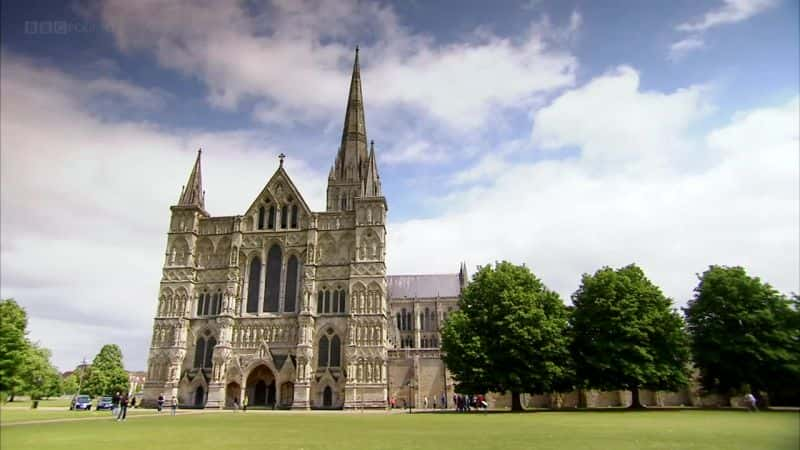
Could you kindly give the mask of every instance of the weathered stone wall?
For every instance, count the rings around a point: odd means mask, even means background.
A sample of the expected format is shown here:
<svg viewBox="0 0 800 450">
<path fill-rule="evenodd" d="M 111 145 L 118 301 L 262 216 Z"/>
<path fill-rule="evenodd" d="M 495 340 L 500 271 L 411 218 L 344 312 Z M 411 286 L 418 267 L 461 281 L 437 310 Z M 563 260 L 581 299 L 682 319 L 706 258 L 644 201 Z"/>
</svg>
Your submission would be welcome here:
<svg viewBox="0 0 800 450">
<path fill-rule="evenodd" d="M 716 394 L 710 394 L 702 396 L 694 395 L 691 386 L 677 391 L 658 391 L 640 390 L 640 399 L 645 406 L 660 407 L 678 407 L 685 406 L 708 407 L 744 407 L 743 396 L 730 397 Z M 580 392 L 576 390 L 568 393 L 535 395 L 525 394 L 522 398 L 522 402 L 525 408 L 534 409 L 551 408 L 555 409 L 564 408 L 580 408 Z M 631 404 L 631 391 L 606 391 L 588 390 L 583 393 L 586 399 L 586 407 L 593 408 L 626 407 Z M 489 393 L 486 397 L 490 409 L 511 409 L 511 394 Z"/>
<path fill-rule="evenodd" d="M 428 407 L 433 409 L 434 399 L 437 408 L 442 408 L 441 397 L 444 393 L 448 407 L 452 407 L 453 382 L 444 364 L 436 350 L 395 350 L 390 352 L 390 357 L 388 370 L 389 376 L 389 397 L 396 397 L 398 408 L 409 404 L 413 407 L 424 408 L 424 399 L 428 397 Z M 409 382 L 411 382 L 411 388 L 409 391 Z"/>
</svg>

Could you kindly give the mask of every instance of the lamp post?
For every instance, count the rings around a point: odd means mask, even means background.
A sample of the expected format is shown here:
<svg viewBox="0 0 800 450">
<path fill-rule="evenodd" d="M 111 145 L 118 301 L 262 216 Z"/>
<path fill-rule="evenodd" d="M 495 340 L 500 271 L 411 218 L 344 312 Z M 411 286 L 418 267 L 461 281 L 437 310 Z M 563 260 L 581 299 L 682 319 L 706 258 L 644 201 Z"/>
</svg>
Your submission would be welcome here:
<svg viewBox="0 0 800 450">
<path fill-rule="evenodd" d="M 86 357 L 84 357 L 80 366 L 79 384 L 77 393 L 74 395 L 79 395 L 81 392 L 82 386 L 82 382 L 85 371 L 87 364 L 87 362 Z"/>
</svg>

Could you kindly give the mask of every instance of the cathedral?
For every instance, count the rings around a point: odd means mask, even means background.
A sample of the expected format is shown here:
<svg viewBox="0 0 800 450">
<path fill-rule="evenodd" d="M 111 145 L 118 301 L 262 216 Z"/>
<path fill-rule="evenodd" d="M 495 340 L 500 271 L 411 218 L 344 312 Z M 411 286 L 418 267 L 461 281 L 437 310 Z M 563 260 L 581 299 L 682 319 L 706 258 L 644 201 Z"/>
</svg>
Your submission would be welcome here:
<svg viewBox="0 0 800 450">
<path fill-rule="evenodd" d="M 452 274 L 386 276 L 387 199 L 383 196 L 373 143 L 368 144 L 358 56 L 356 49 L 340 145 L 328 178 L 326 211 L 312 212 L 283 166 L 282 154 L 277 169 L 243 215 L 214 217 L 205 210 L 200 151 L 176 205 L 172 206 L 163 271 L 149 357 L 143 404 L 152 405 L 161 394 L 169 400 L 174 394 L 182 407 L 223 408 L 246 403 L 248 407 L 308 409 L 383 408 L 394 398 L 398 405 L 414 406 L 445 401 L 453 395 L 453 382 L 439 354 L 440 325 L 455 308 L 468 277 L 464 263 Z"/>
</svg>

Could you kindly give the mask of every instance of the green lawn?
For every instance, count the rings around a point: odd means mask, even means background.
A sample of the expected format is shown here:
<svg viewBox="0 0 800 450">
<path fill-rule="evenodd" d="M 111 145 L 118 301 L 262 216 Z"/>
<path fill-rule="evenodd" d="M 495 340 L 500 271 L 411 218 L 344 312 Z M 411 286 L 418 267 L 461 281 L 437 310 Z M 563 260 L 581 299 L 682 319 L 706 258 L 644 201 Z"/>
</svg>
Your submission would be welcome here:
<svg viewBox="0 0 800 450">
<path fill-rule="evenodd" d="M 44 409 L 16 408 L 2 407 L 0 410 L 0 423 L 5 424 L 28 421 L 63 419 L 71 419 L 93 417 L 111 417 L 111 411 L 71 411 L 66 407 L 55 409 Z M 129 409 L 128 415 L 150 414 L 154 414 L 154 410 L 133 410 Z"/>
<path fill-rule="evenodd" d="M 70 396 L 64 396 L 62 397 L 57 397 L 39 400 L 39 406 L 54 407 L 64 407 L 68 408 L 72 397 Z M 32 401 L 28 397 L 22 396 L 18 396 L 15 401 L 2 404 L 0 407 L 9 407 L 14 408 L 18 407 L 31 408 Z"/>
<path fill-rule="evenodd" d="M 318 414 L 267 413 L 219 413 L 195 414 L 173 417 L 166 415 L 135 418 L 123 423 L 101 420 L 10 426 L 3 427 L 0 443 L 3 450 L 67 449 L 95 447 L 106 450 L 143 448 L 150 446 L 165 450 L 192 449 L 450 449 L 641 449 L 798 449 L 800 444 L 800 415 L 795 412 L 689 411 L 645 412 L 544 412 L 517 414 L 413 414 L 336 413 Z"/>
</svg>

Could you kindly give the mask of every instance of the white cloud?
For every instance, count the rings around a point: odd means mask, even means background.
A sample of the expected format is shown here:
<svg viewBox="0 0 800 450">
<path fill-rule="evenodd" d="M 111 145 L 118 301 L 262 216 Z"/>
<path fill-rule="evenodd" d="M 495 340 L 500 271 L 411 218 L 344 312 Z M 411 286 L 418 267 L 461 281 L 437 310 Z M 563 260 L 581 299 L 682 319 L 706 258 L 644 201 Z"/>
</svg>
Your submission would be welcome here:
<svg viewBox="0 0 800 450">
<path fill-rule="evenodd" d="M 3 53 L 1 114 L 0 119 L 0 168 L 3 185 L 1 193 L 2 298 L 13 296 L 27 308 L 31 317 L 32 336 L 53 350 L 56 363 L 63 369 L 71 368 L 90 349 L 119 338 L 130 367 L 141 370 L 145 360 L 163 259 L 170 204 L 176 202 L 182 186 L 186 181 L 198 147 L 203 147 L 203 174 L 207 209 L 214 215 L 242 214 L 277 167 L 277 154 L 288 149 L 274 146 L 267 135 L 246 131 L 214 133 L 192 130 L 167 131 L 154 124 L 109 121 L 89 114 L 87 106 L 97 94 L 106 95 L 110 90 L 129 99 L 138 99 L 143 90 L 122 88 L 119 80 L 78 80 L 10 53 Z M 324 205 L 325 174 L 313 171 L 302 159 L 287 158 L 286 167 L 312 208 L 319 209 Z M 81 339 L 92 344 L 76 349 L 72 334 L 84 333 Z M 145 105 L 153 100 L 144 93 Z"/>
<path fill-rule="evenodd" d="M 557 151 L 566 147 L 579 147 L 582 151 L 582 160 L 591 164 L 594 170 L 639 172 L 644 165 L 649 169 L 665 169 L 672 161 L 694 158 L 693 145 L 685 132 L 692 123 L 705 115 L 710 110 L 703 96 L 705 88 L 697 86 L 679 90 L 671 94 L 639 91 L 639 74 L 632 67 L 622 66 L 605 75 L 598 77 L 581 87 L 565 93 L 534 115 L 533 143 L 546 151 Z"/>
<path fill-rule="evenodd" d="M 105 78 L 91 80 L 86 86 L 86 92 L 92 95 L 112 95 L 118 98 L 124 99 L 134 106 L 146 109 L 159 109 L 163 107 L 165 103 L 163 98 L 169 95 L 161 90 L 142 88 L 120 80 Z"/>
<path fill-rule="evenodd" d="M 622 67 L 565 94 L 537 113 L 533 136 L 546 148 L 540 157 L 554 156 L 559 147 L 577 147 L 578 157 L 512 164 L 507 158 L 488 157 L 454 177 L 456 184 L 479 180 L 490 182 L 479 187 L 465 183 L 462 190 L 431 201 L 430 209 L 442 211 L 437 217 L 391 224 L 388 254 L 391 273 L 455 271 L 459 260 L 467 260 L 472 266 L 502 259 L 523 262 L 566 299 L 578 287 L 581 273 L 592 272 L 604 265 L 619 266 L 635 262 L 679 304 L 685 304 L 697 282 L 695 275 L 711 264 L 742 265 L 783 292 L 799 291 L 800 260 L 798 183 L 800 104 L 796 98 L 783 105 L 742 112 L 728 123 L 695 140 L 691 131 L 692 125 L 704 117 L 709 108 L 700 89 L 693 88 L 667 93 L 641 91 L 635 70 Z"/>
<path fill-rule="evenodd" d="M 380 162 L 388 165 L 417 163 L 418 164 L 432 164 L 445 162 L 449 159 L 446 151 L 434 148 L 430 142 L 423 140 L 417 140 L 417 141 L 395 145 L 388 151 L 382 152 L 379 157 Z"/>
<path fill-rule="evenodd" d="M 722 25 L 742 22 L 776 5 L 779 0 L 723 0 L 724 4 L 718 8 L 706 13 L 702 19 L 677 25 L 675 30 L 693 33 L 692 35 L 672 43 L 669 48 L 668 59 L 675 63 L 693 51 L 707 47 L 702 35 L 705 31 Z"/>
<path fill-rule="evenodd" d="M 706 13 L 702 19 L 691 22 L 681 23 L 675 28 L 680 31 L 695 32 L 702 31 L 722 25 L 740 22 L 748 19 L 776 5 L 778 0 L 723 0 L 723 5 Z"/>
<path fill-rule="evenodd" d="M 673 61 L 677 61 L 683 58 L 687 54 L 691 52 L 706 47 L 703 39 L 696 36 L 692 36 L 673 43 L 670 47 L 669 59 Z"/>
<path fill-rule="evenodd" d="M 493 153 L 491 153 L 481 158 L 475 165 L 457 173 L 452 177 L 451 184 L 456 185 L 466 185 L 493 179 L 495 177 L 501 175 L 512 167 L 503 156 Z"/>
<path fill-rule="evenodd" d="M 524 2 L 523 2 L 521 6 L 521 9 L 526 10 L 537 10 L 542 5 L 543 1 L 544 0 L 528 0 Z"/>
<path fill-rule="evenodd" d="M 575 9 L 570 16 L 570 21 L 567 30 L 569 34 L 578 32 L 583 22 L 581 14 Z"/>
<path fill-rule="evenodd" d="M 577 32 L 582 19 L 576 11 L 565 28 L 532 26 L 529 32 L 512 41 L 489 33 L 476 31 L 468 43 L 440 45 L 429 36 L 413 34 L 402 25 L 391 7 L 354 1 L 276 1 L 259 11 L 244 12 L 241 2 L 166 2 L 150 0 L 140 2 L 112 1 L 103 3 L 101 15 L 121 49 L 153 51 L 161 65 L 201 79 L 207 86 L 209 101 L 220 108 L 237 108 L 245 98 L 267 99 L 272 107 L 256 109 L 256 118 L 269 122 L 279 121 L 278 114 L 292 116 L 300 120 L 326 118 L 342 109 L 353 56 L 352 46 L 333 38 L 362 39 L 363 79 L 367 102 L 371 108 L 402 106 L 427 113 L 453 129 L 466 130 L 485 124 L 494 108 L 524 106 L 538 95 L 572 85 L 577 64 L 572 54 L 554 49 L 550 43 Z"/>
</svg>

